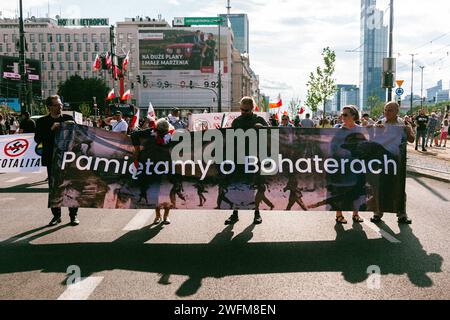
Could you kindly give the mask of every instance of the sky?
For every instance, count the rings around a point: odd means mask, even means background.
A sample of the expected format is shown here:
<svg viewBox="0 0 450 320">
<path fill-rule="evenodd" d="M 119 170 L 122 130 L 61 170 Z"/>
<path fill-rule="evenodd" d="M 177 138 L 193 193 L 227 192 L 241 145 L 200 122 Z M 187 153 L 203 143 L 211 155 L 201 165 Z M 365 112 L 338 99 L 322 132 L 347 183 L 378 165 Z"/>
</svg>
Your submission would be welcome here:
<svg viewBox="0 0 450 320">
<path fill-rule="evenodd" d="M 323 63 L 321 55 L 323 48 L 328 47 L 335 50 L 337 57 L 335 78 L 338 84 L 352 84 L 359 85 L 360 27 L 360 0 L 231 0 L 231 13 L 245 13 L 249 15 L 250 31 L 250 63 L 252 68 L 260 77 L 260 86 L 263 92 L 274 99 L 279 93 L 286 102 L 295 97 L 305 101 L 307 89 L 306 85 L 310 72 Z M 411 54 L 415 54 L 414 83 L 414 94 L 420 94 L 421 86 L 421 72 L 419 66 L 424 66 L 424 88 L 429 88 L 442 79 L 446 89 L 450 84 L 450 24 L 448 20 L 450 13 L 450 1 L 446 0 L 394 0 L 395 15 L 394 34 L 394 50 L 397 61 L 397 79 L 405 80 L 405 94 L 411 94 Z M 80 1 L 62 0 L 23 0 L 24 15 L 45 16 L 50 6 L 50 16 L 59 15 L 64 18 L 72 18 L 109 17 L 112 24 L 126 17 L 145 16 L 156 18 L 160 13 L 166 21 L 171 22 L 174 17 L 193 16 L 215 16 L 220 13 L 226 13 L 227 0 L 156 0 L 134 0 L 120 1 L 114 0 Z M 0 0 L 0 8 L 3 17 L 13 17 L 18 7 L 18 1 Z M 389 0 L 377 0 L 377 7 L 385 12 L 385 23 L 388 24 L 389 8 Z"/>
</svg>

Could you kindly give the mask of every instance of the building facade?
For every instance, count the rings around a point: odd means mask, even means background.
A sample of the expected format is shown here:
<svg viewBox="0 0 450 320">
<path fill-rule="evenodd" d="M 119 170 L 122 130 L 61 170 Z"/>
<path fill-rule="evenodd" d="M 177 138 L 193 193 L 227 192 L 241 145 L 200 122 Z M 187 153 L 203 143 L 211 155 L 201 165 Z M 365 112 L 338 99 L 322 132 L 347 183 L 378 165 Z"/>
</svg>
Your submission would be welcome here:
<svg viewBox="0 0 450 320">
<path fill-rule="evenodd" d="M 378 97 L 381 101 L 385 101 L 386 97 L 386 90 L 382 88 L 383 70 L 383 59 L 388 57 L 388 27 L 384 25 L 384 12 L 376 8 L 376 0 L 361 0 L 361 39 L 360 58 L 360 94 L 359 105 L 362 110 L 368 108 L 368 99 L 372 96 Z"/>
<path fill-rule="evenodd" d="M 42 98 L 57 93 L 58 84 L 77 74 L 83 78 L 95 78 L 100 77 L 110 84 L 111 76 L 105 72 L 93 72 L 92 66 L 98 53 L 110 51 L 110 32 L 109 27 L 69 27 L 59 26 L 57 20 L 49 18 L 32 18 L 24 20 L 25 36 L 27 47 L 26 58 L 40 60 L 41 64 L 42 84 Z M 0 55 L 18 57 L 19 24 L 18 19 L 0 19 Z"/>
<path fill-rule="evenodd" d="M 227 18 L 230 22 L 231 26 L 234 36 L 234 47 L 239 50 L 242 54 L 246 53 L 249 54 L 249 20 L 247 14 L 221 14 L 218 16 Z M 228 24 L 225 20 L 224 25 Z"/>
<path fill-rule="evenodd" d="M 326 112 L 333 113 L 339 113 L 345 105 L 352 105 L 359 106 L 359 88 L 355 85 L 342 84 L 338 84 L 337 86 L 336 92 L 332 98 L 326 104 Z"/>
</svg>

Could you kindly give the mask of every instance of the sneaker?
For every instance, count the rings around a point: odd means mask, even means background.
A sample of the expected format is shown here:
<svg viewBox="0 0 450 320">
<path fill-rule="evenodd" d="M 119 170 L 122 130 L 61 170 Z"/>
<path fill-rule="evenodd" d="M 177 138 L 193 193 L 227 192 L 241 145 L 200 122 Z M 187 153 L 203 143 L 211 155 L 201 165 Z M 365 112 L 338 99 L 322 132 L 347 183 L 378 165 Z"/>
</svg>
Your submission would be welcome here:
<svg viewBox="0 0 450 320">
<path fill-rule="evenodd" d="M 164 220 L 163 223 L 165 225 L 170 225 L 171 224 L 171 220 L 168 218 Z"/>
<path fill-rule="evenodd" d="M 230 218 L 225 221 L 225 225 L 231 225 L 237 223 L 239 220 L 239 218 L 237 214 L 233 213 Z"/>
<path fill-rule="evenodd" d="M 162 219 L 160 218 L 155 218 L 153 222 L 153 225 L 157 225 L 161 223 L 162 221 Z"/>
<path fill-rule="evenodd" d="M 422 150 L 423 152 L 427 152 L 427 149 L 423 148 Z"/>
<path fill-rule="evenodd" d="M 402 217 L 404 218 L 399 218 L 398 221 L 399 224 L 412 224 L 412 220 L 406 217 Z"/>
<path fill-rule="evenodd" d="M 262 219 L 260 215 L 259 214 L 255 214 L 254 220 L 254 224 L 257 225 L 262 224 Z"/>
<path fill-rule="evenodd" d="M 50 221 L 49 226 L 55 226 L 61 223 L 62 222 L 61 218 L 54 218 Z"/>
<path fill-rule="evenodd" d="M 77 226 L 81 223 L 80 222 L 77 217 L 73 217 L 75 218 L 71 218 L 71 223 L 70 221 L 71 226 Z"/>
</svg>

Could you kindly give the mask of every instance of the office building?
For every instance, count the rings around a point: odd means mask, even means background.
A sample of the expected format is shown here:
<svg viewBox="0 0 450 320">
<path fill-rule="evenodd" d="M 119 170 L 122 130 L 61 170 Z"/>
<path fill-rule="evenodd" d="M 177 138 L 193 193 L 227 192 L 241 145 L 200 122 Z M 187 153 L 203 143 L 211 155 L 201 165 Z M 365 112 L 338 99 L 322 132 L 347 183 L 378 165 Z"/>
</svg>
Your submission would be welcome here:
<svg viewBox="0 0 450 320">
<path fill-rule="evenodd" d="M 239 50 L 241 54 L 249 53 L 249 20 L 247 14 L 219 14 L 220 17 L 228 18 L 230 22 L 234 37 L 233 44 L 235 48 Z M 224 26 L 226 26 L 228 22 L 224 20 Z"/>
</svg>

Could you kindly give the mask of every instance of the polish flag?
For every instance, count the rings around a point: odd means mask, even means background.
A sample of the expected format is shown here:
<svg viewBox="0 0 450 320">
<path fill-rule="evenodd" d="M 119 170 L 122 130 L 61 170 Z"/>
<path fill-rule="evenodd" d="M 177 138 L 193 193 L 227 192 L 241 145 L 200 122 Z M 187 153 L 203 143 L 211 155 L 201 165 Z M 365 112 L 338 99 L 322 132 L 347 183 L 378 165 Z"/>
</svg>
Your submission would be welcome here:
<svg viewBox="0 0 450 320">
<path fill-rule="evenodd" d="M 126 71 L 128 67 L 129 63 L 129 52 L 128 52 L 124 60 L 123 61 L 122 66 L 122 70 Z"/>
<path fill-rule="evenodd" d="M 113 89 L 108 93 L 107 100 L 111 100 L 115 98 L 115 96 L 114 89 Z"/>
<path fill-rule="evenodd" d="M 305 107 L 301 107 L 301 109 L 299 111 L 299 115 L 303 115 L 301 114 L 305 113 L 306 110 Z"/>
<path fill-rule="evenodd" d="M 112 57 L 109 52 L 106 55 L 105 59 L 106 63 L 108 69 L 111 69 L 113 64 L 112 59 Z"/>
<path fill-rule="evenodd" d="M 273 103 L 270 103 L 269 106 L 270 109 L 274 109 L 281 108 L 283 105 L 283 103 L 280 95 L 279 94 L 277 101 Z"/>
<path fill-rule="evenodd" d="M 114 79 L 118 79 L 120 72 L 119 68 L 117 67 L 119 66 L 114 65 L 113 68 L 113 73 Z"/>
<path fill-rule="evenodd" d="M 126 101 L 124 100 L 129 100 L 131 97 L 131 90 L 127 90 L 123 95 L 121 98 L 121 100 Z"/>
<path fill-rule="evenodd" d="M 101 60 L 98 54 L 97 54 L 96 58 L 93 64 L 93 70 L 96 71 L 100 70 L 101 68 Z"/>
<path fill-rule="evenodd" d="M 135 113 L 132 119 L 130 126 L 132 130 L 134 130 L 138 129 L 139 125 L 140 108 L 134 107 L 135 111 Z"/>
<path fill-rule="evenodd" d="M 154 108 L 151 102 L 150 101 L 148 109 L 147 118 L 154 118 L 154 119 L 156 118 L 156 114 L 155 113 Z"/>
</svg>

